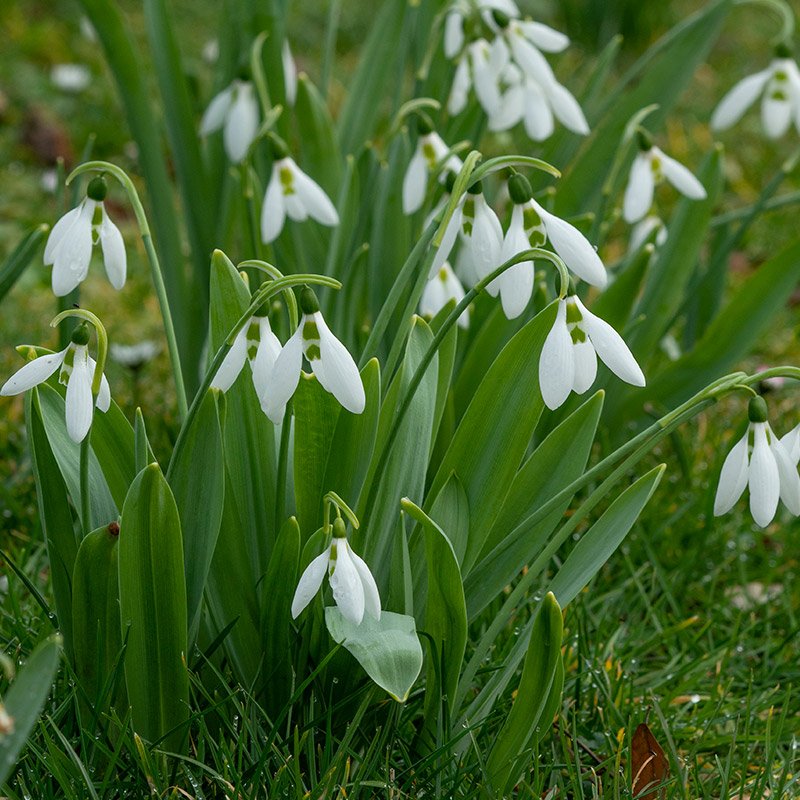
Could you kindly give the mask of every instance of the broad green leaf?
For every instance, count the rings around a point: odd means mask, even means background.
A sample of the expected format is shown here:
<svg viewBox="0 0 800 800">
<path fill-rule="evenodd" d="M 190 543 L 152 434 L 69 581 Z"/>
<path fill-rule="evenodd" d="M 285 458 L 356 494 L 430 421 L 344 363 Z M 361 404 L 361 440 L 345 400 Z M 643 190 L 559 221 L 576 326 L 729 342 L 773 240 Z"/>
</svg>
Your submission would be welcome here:
<svg viewBox="0 0 800 800">
<path fill-rule="evenodd" d="M 41 244 L 50 227 L 43 224 L 36 227 L 25 235 L 14 250 L 8 255 L 0 270 L 0 301 L 13 287 L 28 265 Z"/>
<path fill-rule="evenodd" d="M 26 397 L 26 427 L 36 488 L 40 522 L 44 533 L 59 629 L 63 635 L 65 650 L 69 659 L 73 659 L 72 590 L 72 580 L 74 564 L 78 549 L 76 533 L 65 483 L 49 442 L 42 419 L 39 401 L 39 389 L 33 388 Z"/>
<path fill-rule="evenodd" d="M 149 464 L 157 461 L 151 448 L 147 434 L 144 418 L 141 409 L 137 407 L 135 415 L 134 430 L 135 474 L 137 474 Z"/>
<path fill-rule="evenodd" d="M 325 620 L 328 631 L 335 642 L 340 643 L 352 654 L 374 682 L 383 688 L 398 702 L 405 702 L 422 666 L 423 656 L 413 617 L 386 611 L 382 612 L 380 620 L 376 620 L 367 613 L 358 627 L 346 619 L 335 606 L 325 607 Z"/>
<path fill-rule="evenodd" d="M 205 395 L 190 430 L 185 433 L 180 451 L 176 451 L 170 462 L 166 477 L 173 494 L 180 518 L 183 544 L 183 555 L 187 596 L 187 611 L 190 633 L 194 632 L 198 624 L 204 590 L 216 546 L 222 519 L 225 489 L 225 466 L 218 404 L 225 401 L 220 391 L 212 388 Z"/>
<path fill-rule="evenodd" d="M 73 578 L 73 602 L 75 671 L 92 705 L 97 704 L 101 700 L 100 693 L 112 669 L 112 665 L 122 646 L 122 636 L 120 627 L 118 553 L 119 528 L 115 522 L 88 534 L 82 541 L 75 563 Z M 105 698 L 105 703 L 113 702 L 113 698 Z"/>
<path fill-rule="evenodd" d="M 519 468 L 543 408 L 538 380 L 538 364 L 540 351 L 555 318 L 556 306 L 555 302 L 541 312 L 510 340 L 487 372 L 462 419 L 428 492 L 425 507 L 429 512 L 433 500 L 454 470 L 457 474 L 466 492 L 470 510 L 470 536 L 461 570 L 467 574 L 482 551 L 490 527 L 502 506 L 514 475 Z"/>
<path fill-rule="evenodd" d="M 429 641 L 431 648 L 427 672 L 425 707 L 427 720 L 435 719 L 440 707 L 440 697 L 445 698 L 449 709 L 452 712 L 467 639 L 467 616 L 463 585 L 456 554 L 446 532 L 412 502 L 405 499 L 401 502 L 403 508 L 424 530 L 427 571 L 427 590 L 425 608 L 425 631 L 430 637 Z"/>
<path fill-rule="evenodd" d="M 442 530 L 446 532 L 456 555 L 459 565 L 462 563 L 468 542 L 470 526 L 470 515 L 469 502 L 463 486 L 455 471 L 450 476 L 435 499 L 432 506 L 430 516 Z"/>
<path fill-rule="evenodd" d="M 0 785 L 4 785 L 12 771 L 32 731 L 50 693 L 61 655 L 61 636 L 53 635 L 38 646 L 29 660 L 20 670 L 3 699 L 6 713 L 13 719 L 13 729 L 0 737 Z"/>
<path fill-rule="evenodd" d="M 91 447 L 99 463 L 111 494 L 117 507 L 121 508 L 129 487 L 137 473 L 135 466 L 135 438 L 134 431 L 118 405 L 112 401 L 109 409 L 106 413 L 96 411 L 90 434 Z"/>
<path fill-rule="evenodd" d="M 301 73 L 298 77 L 297 97 L 294 111 L 300 136 L 300 149 L 303 169 L 317 181 L 333 200 L 335 199 L 342 176 L 342 159 L 330 113 L 325 102 L 318 90 L 305 74 Z"/>
<path fill-rule="evenodd" d="M 185 724 L 189 716 L 189 687 L 187 667 L 187 611 L 180 518 L 170 487 L 156 464 L 152 464 L 139 473 L 131 486 L 122 511 L 118 549 L 120 610 L 123 637 L 128 636 L 125 663 L 126 686 L 135 730 L 152 743 L 163 739 L 166 748 L 178 752 L 186 736 Z"/>
<path fill-rule="evenodd" d="M 512 708 L 495 742 L 486 764 L 486 769 L 491 783 L 499 794 L 505 795 L 518 780 L 523 758 L 543 718 L 543 714 L 548 704 L 561 657 L 561 644 L 563 632 L 563 624 L 561 610 L 553 594 L 548 592 L 543 601 L 534 622 L 521 679 Z"/>
<path fill-rule="evenodd" d="M 459 328 L 457 323 L 451 327 L 438 349 L 437 391 L 434 416 L 433 433 L 431 447 L 431 453 L 434 447 L 442 418 L 445 410 L 445 406 L 451 391 L 451 386 L 458 339 Z M 455 300 L 451 299 L 440 310 L 431 322 L 431 329 L 435 336 L 443 324 L 455 308 L 456 304 Z"/>
<path fill-rule="evenodd" d="M 653 244 L 645 244 L 622 269 L 616 276 L 613 282 L 602 293 L 592 305 L 591 311 L 619 331 L 623 331 L 630 318 L 633 307 L 639 297 L 653 254 Z"/>
</svg>

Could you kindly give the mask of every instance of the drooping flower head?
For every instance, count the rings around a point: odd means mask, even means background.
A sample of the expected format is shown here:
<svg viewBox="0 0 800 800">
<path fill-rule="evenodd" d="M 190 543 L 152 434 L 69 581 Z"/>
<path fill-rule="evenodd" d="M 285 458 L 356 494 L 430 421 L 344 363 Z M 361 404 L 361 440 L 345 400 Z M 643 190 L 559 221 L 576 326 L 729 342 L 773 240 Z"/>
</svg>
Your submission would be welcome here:
<svg viewBox="0 0 800 800">
<path fill-rule="evenodd" d="M 87 347 L 90 336 L 89 327 L 83 322 L 75 328 L 69 345 L 60 352 L 43 355 L 29 362 L 8 379 L 0 390 L 0 395 L 5 396 L 20 394 L 44 382 L 60 367 L 59 382 L 66 386 L 65 414 L 67 433 L 76 444 L 83 440 L 91 428 L 94 405 L 105 413 L 110 407 L 110 386 L 103 375 L 96 401 L 93 402 L 92 387 L 96 366 L 96 361 L 89 356 Z"/>
<path fill-rule="evenodd" d="M 366 610 L 375 620 L 380 620 L 381 608 L 379 592 L 375 581 L 366 563 L 349 546 L 343 521 L 338 517 L 333 524 L 333 539 L 324 552 L 312 560 L 301 576 L 291 606 L 292 617 L 297 618 L 318 592 L 327 573 L 335 602 L 344 617 L 356 625 L 360 624 Z"/>
<path fill-rule="evenodd" d="M 751 399 L 748 410 L 749 422 L 747 431 L 731 450 L 723 463 L 714 505 L 714 515 L 719 516 L 728 512 L 736 503 L 746 488 L 750 490 L 750 509 L 754 520 L 762 528 L 768 526 L 774 517 L 780 500 L 794 516 L 800 515 L 800 476 L 795 465 L 782 440 L 778 440 L 768 423 L 767 406 L 763 398 L 758 396 Z"/>
<path fill-rule="evenodd" d="M 260 117 L 258 102 L 252 82 L 244 80 L 237 79 L 212 99 L 201 120 L 200 135 L 207 136 L 219 129 L 223 129 L 223 141 L 226 153 L 233 163 L 242 163 L 257 135 Z"/>
<path fill-rule="evenodd" d="M 300 292 L 300 307 L 302 315 L 298 328 L 286 343 L 279 354 L 261 399 L 262 407 L 271 420 L 277 424 L 282 420 L 285 405 L 294 393 L 299 382 L 303 356 L 309 361 L 314 374 L 323 388 L 335 396 L 344 408 L 353 413 L 361 414 L 365 406 L 365 393 L 357 365 L 346 348 L 329 329 L 319 309 L 319 304 L 315 294 L 310 288 L 306 287 Z"/>
<path fill-rule="evenodd" d="M 108 216 L 104 203 L 107 192 L 107 184 L 102 176 L 93 178 L 88 185 L 86 198 L 76 207 L 63 216 L 52 229 L 44 251 L 44 265 L 53 265 L 52 276 L 52 288 L 56 296 L 65 296 L 75 289 L 87 276 L 92 253 L 93 246 L 100 242 L 106 271 L 110 282 L 115 289 L 119 290 L 125 285 L 127 266 L 125 247 L 120 231 Z"/>
<path fill-rule="evenodd" d="M 458 304 L 465 296 L 465 292 L 461 283 L 454 273 L 449 263 L 445 262 L 436 274 L 427 282 L 420 300 L 420 314 L 432 318 L 452 299 Z M 469 329 L 469 309 L 467 309 L 458 317 L 458 325 L 464 329 Z"/>
<path fill-rule="evenodd" d="M 644 132 L 639 133 L 639 151 L 633 162 L 623 200 L 623 216 L 626 222 L 634 223 L 644 218 L 650 210 L 653 203 L 654 189 L 656 185 L 665 179 L 687 198 L 695 200 L 706 199 L 706 191 L 702 184 L 684 165 L 667 155 L 659 148 L 652 144 L 651 138 Z"/>
<path fill-rule="evenodd" d="M 554 410 L 565 402 L 571 391 L 582 394 L 590 388 L 596 377 L 598 356 L 621 380 L 636 386 L 645 386 L 645 379 L 641 369 L 622 338 L 612 326 L 589 311 L 583 304 L 571 284 L 569 296 L 558 301 L 556 320 L 546 339 L 541 352 L 539 366 L 539 380 L 542 397 L 547 407 Z"/>
</svg>

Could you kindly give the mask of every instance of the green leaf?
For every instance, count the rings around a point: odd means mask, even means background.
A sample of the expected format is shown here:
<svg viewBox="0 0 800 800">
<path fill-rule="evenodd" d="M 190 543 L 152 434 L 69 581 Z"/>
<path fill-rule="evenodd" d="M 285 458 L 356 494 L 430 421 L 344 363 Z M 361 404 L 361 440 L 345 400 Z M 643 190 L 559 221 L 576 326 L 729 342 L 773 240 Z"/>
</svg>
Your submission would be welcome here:
<svg viewBox="0 0 800 800">
<path fill-rule="evenodd" d="M 427 591 L 425 607 L 425 632 L 430 636 L 431 656 L 428 661 L 425 702 L 426 719 L 435 719 L 440 707 L 440 697 L 446 698 L 448 709 L 452 712 L 467 639 L 467 616 L 463 585 L 456 554 L 444 530 L 412 502 L 405 497 L 401 503 L 404 510 L 424 529 L 427 570 Z"/>
<path fill-rule="evenodd" d="M 633 307 L 640 294 L 653 254 L 653 244 L 645 244 L 622 269 L 611 284 L 602 293 L 592 305 L 592 313 L 600 317 L 617 330 L 623 331 L 630 318 Z"/>
<path fill-rule="evenodd" d="M 44 224 L 36 227 L 25 235 L 14 250 L 8 256 L 0 269 L 0 302 L 13 287 L 28 265 L 44 239 L 50 227 Z"/>
<path fill-rule="evenodd" d="M 303 169 L 318 182 L 331 198 L 335 198 L 342 176 L 342 161 L 331 116 L 324 99 L 305 73 L 301 73 L 298 77 L 297 97 L 294 110 L 300 139 L 300 149 Z"/>
<path fill-rule="evenodd" d="M 185 724 L 189 716 L 189 689 L 186 663 L 187 649 L 187 612 L 180 517 L 170 488 L 156 463 L 141 471 L 132 484 L 122 510 L 119 540 L 119 596 L 123 636 L 127 634 L 125 665 L 126 684 L 135 731 L 152 742 L 163 740 L 167 749 L 179 752 L 186 735 Z"/>
<path fill-rule="evenodd" d="M 112 401 L 108 411 L 95 413 L 90 435 L 91 447 L 98 461 L 117 509 L 122 506 L 129 487 L 137 473 L 135 466 L 135 434 L 130 424 L 116 403 Z"/>
<path fill-rule="evenodd" d="M 223 512 L 225 481 L 225 471 L 218 403 L 225 401 L 221 391 L 212 388 L 206 393 L 191 429 L 187 431 L 180 451 L 171 459 L 166 477 L 173 494 L 181 522 L 189 630 L 194 633 L 198 624 L 204 590 L 218 538 Z"/>
<path fill-rule="evenodd" d="M 357 626 L 344 618 L 337 607 L 325 607 L 325 620 L 328 631 L 335 642 L 342 644 L 356 659 L 373 681 L 384 689 L 398 702 L 405 702 L 411 689 L 421 670 L 423 657 L 413 617 L 386 611 L 382 612 L 379 622 L 366 613 L 361 623 Z"/>
<path fill-rule="evenodd" d="M 55 635 L 47 639 L 36 649 L 28 662 L 21 669 L 4 698 L 5 710 L 13 720 L 14 726 L 12 730 L 0 736 L 0 786 L 6 783 L 50 693 L 60 659 L 61 649 L 61 636 Z"/>
<path fill-rule="evenodd" d="M 505 795 L 519 779 L 522 759 L 526 754 L 530 741 L 535 735 L 551 696 L 551 691 L 561 657 L 561 644 L 563 632 L 563 624 L 561 610 L 553 594 L 549 592 L 543 600 L 533 626 L 522 676 L 512 708 L 496 740 L 486 764 L 486 768 L 491 784 L 499 794 Z"/>
<path fill-rule="evenodd" d="M 431 453 L 433 451 L 446 403 L 451 392 L 451 385 L 458 341 L 459 326 L 457 324 L 452 326 L 439 347 L 438 352 L 437 391 L 434 416 L 433 433 L 433 440 L 431 444 Z M 442 307 L 431 322 L 431 329 L 435 336 L 456 305 L 455 299 L 451 299 Z"/>
<path fill-rule="evenodd" d="M 428 492 L 425 508 L 429 510 L 433 500 L 453 471 L 457 473 L 466 493 L 470 511 L 470 536 L 461 570 L 467 574 L 476 561 L 483 547 L 490 528 L 502 506 L 513 478 L 519 468 L 543 409 L 538 379 L 538 361 L 543 343 L 554 322 L 556 307 L 554 302 L 541 312 L 515 335 L 502 351 L 487 372 L 462 419 Z"/>
<path fill-rule="evenodd" d="M 156 459 L 151 448 L 147 434 L 144 418 L 141 409 L 137 407 L 135 415 L 134 434 L 135 466 L 135 474 L 137 474 L 149 464 L 154 463 Z"/>
</svg>

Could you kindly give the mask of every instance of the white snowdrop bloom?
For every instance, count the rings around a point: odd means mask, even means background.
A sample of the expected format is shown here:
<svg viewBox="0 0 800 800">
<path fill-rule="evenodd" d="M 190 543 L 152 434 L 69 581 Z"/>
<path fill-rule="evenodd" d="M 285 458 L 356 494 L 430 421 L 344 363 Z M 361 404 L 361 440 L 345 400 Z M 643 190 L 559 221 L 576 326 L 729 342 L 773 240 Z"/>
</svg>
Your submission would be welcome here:
<svg viewBox="0 0 800 800">
<path fill-rule="evenodd" d="M 159 352 L 160 348 L 158 344 L 151 340 L 145 340 L 132 345 L 127 345 L 115 343 L 111 343 L 109 349 L 109 353 L 113 359 L 122 365 L 132 370 L 137 370 L 142 367 L 145 363 L 153 359 Z"/>
<path fill-rule="evenodd" d="M 294 106 L 296 100 L 298 80 L 296 65 L 289 44 L 288 39 L 284 38 L 282 48 L 282 65 L 284 76 L 284 81 L 286 100 L 290 106 Z"/>
<path fill-rule="evenodd" d="M 789 57 L 790 52 L 786 48 L 781 55 L 773 60 L 768 68 L 742 79 L 725 95 L 711 116 L 711 127 L 715 130 L 724 130 L 735 124 L 758 98 L 762 97 L 761 112 L 762 124 L 768 137 L 777 138 L 784 135 L 793 121 L 800 133 L 800 70 L 795 60 Z"/>
<path fill-rule="evenodd" d="M 73 334 L 71 343 L 63 351 L 43 355 L 29 362 L 8 379 L 0 390 L 0 395 L 5 396 L 20 394 L 44 382 L 60 367 L 59 382 L 66 385 L 65 415 L 67 432 L 72 440 L 79 443 L 85 438 L 91 426 L 94 406 L 105 412 L 109 410 L 111 397 L 109 384 L 103 375 L 95 402 L 91 396 L 96 363 L 88 354 L 89 331 L 85 325 L 79 325 Z"/>
<path fill-rule="evenodd" d="M 336 226 L 339 222 L 338 212 L 326 193 L 318 184 L 299 168 L 292 158 L 287 154 L 282 144 L 275 144 L 278 153 L 273 164 L 270 180 L 266 190 L 261 217 L 261 230 L 262 238 L 265 243 L 270 243 L 278 237 L 282 230 L 286 216 L 295 221 L 301 222 L 311 218 L 325 226 Z"/>
<path fill-rule="evenodd" d="M 402 198 L 403 210 L 405 214 L 412 214 L 423 205 L 429 174 L 435 170 L 438 164 L 446 158 L 444 169 L 440 175 L 440 181 L 444 182 L 448 171 L 454 173 L 458 173 L 462 165 L 461 159 L 454 155 L 448 156 L 449 148 L 435 131 L 431 130 L 426 122 L 419 120 L 419 127 L 420 133 L 415 150 L 404 177 L 402 192 Z"/>
<path fill-rule="evenodd" d="M 432 318 L 453 298 L 457 305 L 465 296 L 464 288 L 452 269 L 449 263 L 445 262 L 439 271 L 427 282 L 420 300 L 420 315 Z M 457 324 L 464 329 L 469 329 L 469 310 L 465 309 L 459 317 Z"/>
<path fill-rule="evenodd" d="M 57 88 L 65 92 L 74 93 L 78 93 L 87 88 L 91 80 L 91 73 L 88 67 L 82 64 L 65 63 L 54 65 L 51 70 L 51 81 Z"/>
<path fill-rule="evenodd" d="M 269 318 L 266 314 L 252 316 L 239 332 L 215 376 L 212 381 L 211 386 L 225 392 L 229 390 L 241 371 L 246 361 L 250 364 L 254 389 L 260 401 L 266 391 L 275 363 L 281 350 L 280 341 L 271 329 Z M 283 418 L 283 407 L 276 411 L 276 417 Z"/>
<path fill-rule="evenodd" d="M 297 618 L 318 592 L 327 573 L 334 600 L 342 615 L 356 626 L 360 624 L 366 610 L 375 620 L 380 620 L 381 610 L 380 596 L 376 583 L 368 566 L 351 548 L 345 536 L 345 526 L 341 519 L 336 519 L 333 524 L 333 539 L 324 552 L 312 560 L 300 577 L 291 606 L 292 617 Z"/>
<path fill-rule="evenodd" d="M 667 155 L 658 146 L 649 146 L 649 137 L 641 136 L 641 150 L 637 153 L 631 168 L 623 200 L 623 217 L 627 223 L 634 223 L 644 218 L 652 206 L 655 185 L 665 179 L 687 198 L 695 200 L 706 199 L 706 191 L 701 182 L 681 163 Z"/>
<path fill-rule="evenodd" d="M 201 50 L 201 58 L 207 63 L 212 64 L 216 63 L 219 57 L 219 39 L 213 38 L 204 43 Z"/>
<path fill-rule="evenodd" d="M 468 48 L 472 69 L 472 78 L 476 96 L 484 111 L 491 120 L 499 113 L 501 104 L 501 96 L 499 82 L 509 62 L 508 49 L 502 46 L 502 40 L 497 38 L 491 46 L 486 40 L 481 38 L 471 43 Z"/>
<path fill-rule="evenodd" d="M 301 320 L 297 329 L 284 346 L 277 358 L 270 377 L 261 399 L 262 408 L 270 419 L 277 424 L 282 420 L 284 407 L 295 391 L 299 382 L 303 356 L 307 359 L 321 386 L 335 397 L 344 408 L 353 413 L 361 414 L 365 406 L 365 394 L 362 381 L 356 363 L 346 348 L 329 329 L 320 312 L 317 299 L 312 289 L 304 288 L 300 295 Z"/>
<path fill-rule="evenodd" d="M 461 251 L 469 254 L 469 265 L 479 279 L 483 278 L 503 263 L 502 251 L 503 247 L 503 233 L 500 221 L 482 193 L 482 186 L 480 181 L 469 188 L 461 211 L 461 222 L 459 230 L 459 238 L 462 244 Z"/>
<path fill-rule="evenodd" d="M 762 528 L 767 526 L 774 518 L 780 499 L 793 515 L 800 515 L 800 476 L 785 446 L 773 433 L 767 421 L 767 407 L 762 397 L 753 397 L 749 406 L 749 425 L 746 433 L 733 447 L 726 458 L 721 471 L 714 507 L 715 517 L 724 514 L 733 507 L 747 487 L 750 492 L 750 509 L 754 520 Z"/>
<path fill-rule="evenodd" d="M 654 242 L 657 247 L 661 247 L 666 242 L 668 235 L 667 227 L 661 218 L 655 214 L 648 214 L 632 227 L 628 251 L 634 252 L 638 251 L 644 244 L 646 240 L 650 237 L 653 231 L 657 231 Z"/>
<path fill-rule="evenodd" d="M 223 141 L 226 153 L 232 162 L 237 163 L 243 161 L 257 135 L 260 117 L 258 102 L 253 85 L 250 81 L 245 81 L 237 79 L 212 99 L 201 120 L 200 135 L 205 136 L 223 128 Z"/>
<path fill-rule="evenodd" d="M 443 44 L 445 56 L 450 59 L 454 58 L 460 52 L 463 47 L 465 39 L 463 10 L 454 5 L 445 17 Z"/>
<path fill-rule="evenodd" d="M 580 395 L 590 388 L 596 377 L 598 356 L 621 380 L 636 386 L 645 386 L 645 378 L 638 364 L 622 338 L 613 327 L 586 309 L 580 299 L 574 294 L 558 301 L 556 320 L 543 345 L 539 363 L 539 381 L 542 397 L 547 407 L 553 410 L 561 406 L 573 390 Z"/>
<path fill-rule="evenodd" d="M 87 196 L 78 206 L 67 213 L 54 225 L 47 242 L 44 253 L 44 265 L 53 265 L 52 276 L 52 287 L 56 296 L 65 296 L 78 286 L 87 276 L 94 244 L 101 243 L 106 272 L 113 287 L 118 290 L 125 285 L 127 266 L 126 254 L 121 232 L 108 216 L 103 202 L 108 191 L 104 178 L 96 177 L 87 186 Z"/>
<path fill-rule="evenodd" d="M 781 445 L 783 446 L 790 459 L 791 463 L 796 466 L 800 461 L 800 423 L 788 433 L 783 436 L 780 440 Z"/>
<path fill-rule="evenodd" d="M 455 116 L 462 112 L 467 105 L 469 93 L 472 83 L 470 71 L 469 55 L 465 53 L 458 59 L 453 81 L 447 102 L 447 111 L 449 115 Z"/>
</svg>

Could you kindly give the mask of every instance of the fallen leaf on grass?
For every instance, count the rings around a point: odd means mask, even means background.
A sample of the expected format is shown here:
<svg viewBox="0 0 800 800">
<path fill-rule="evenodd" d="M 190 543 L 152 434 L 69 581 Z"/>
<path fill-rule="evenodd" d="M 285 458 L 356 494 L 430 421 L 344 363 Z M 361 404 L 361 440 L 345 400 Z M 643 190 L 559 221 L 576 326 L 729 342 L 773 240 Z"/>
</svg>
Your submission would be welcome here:
<svg viewBox="0 0 800 800">
<path fill-rule="evenodd" d="M 659 792 L 659 788 L 667 778 L 669 770 L 669 763 L 661 747 L 646 724 L 641 722 L 634 733 L 631 746 L 631 760 L 632 790 L 635 800 L 658 800 L 659 795 L 663 795 L 663 789 Z"/>
</svg>

